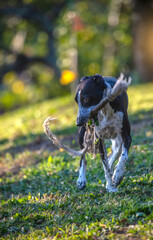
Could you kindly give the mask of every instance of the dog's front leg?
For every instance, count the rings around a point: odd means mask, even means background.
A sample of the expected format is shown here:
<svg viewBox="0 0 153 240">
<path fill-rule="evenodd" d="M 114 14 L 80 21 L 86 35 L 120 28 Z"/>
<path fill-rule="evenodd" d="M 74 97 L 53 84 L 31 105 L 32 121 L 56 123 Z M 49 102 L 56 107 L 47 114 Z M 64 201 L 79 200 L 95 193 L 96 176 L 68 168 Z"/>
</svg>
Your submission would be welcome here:
<svg viewBox="0 0 153 240">
<path fill-rule="evenodd" d="M 99 151 L 101 158 L 105 174 L 106 183 L 106 187 L 107 191 L 112 192 L 117 192 L 118 190 L 118 189 L 114 187 L 112 180 L 112 176 L 111 171 L 108 164 L 107 158 L 107 154 L 103 139 L 100 139 L 99 142 Z"/>
<path fill-rule="evenodd" d="M 77 185 L 78 189 L 83 190 L 86 186 L 86 168 L 87 162 L 85 158 L 85 154 L 84 157 L 83 155 L 80 161 L 79 177 L 77 180 Z"/>
<path fill-rule="evenodd" d="M 113 176 L 113 164 L 119 157 L 121 153 L 122 143 L 123 141 L 121 136 L 119 134 L 116 138 L 111 140 L 112 144 L 112 154 L 108 157 L 108 161 L 109 167 L 111 171 L 111 172 Z"/>
<path fill-rule="evenodd" d="M 77 185 L 78 189 L 83 190 L 86 186 L 86 168 L 87 162 L 85 158 L 85 154 L 83 157 L 82 155 L 80 162 L 79 177 L 77 180 Z M 79 140 L 78 138 L 80 147 L 82 150 L 84 147 L 84 138 L 86 130 L 85 126 L 83 126 L 79 128 Z"/>
<path fill-rule="evenodd" d="M 113 176 L 113 182 L 115 186 L 118 186 L 121 182 L 123 178 L 124 175 L 125 165 L 128 159 L 128 153 L 131 143 L 131 137 L 130 135 L 128 136 L 124 136 L 124 142 L 122 146 L 122 151 L 121 155 L 119 159 L 119 161 L 115 169 Z"/>
</svg>

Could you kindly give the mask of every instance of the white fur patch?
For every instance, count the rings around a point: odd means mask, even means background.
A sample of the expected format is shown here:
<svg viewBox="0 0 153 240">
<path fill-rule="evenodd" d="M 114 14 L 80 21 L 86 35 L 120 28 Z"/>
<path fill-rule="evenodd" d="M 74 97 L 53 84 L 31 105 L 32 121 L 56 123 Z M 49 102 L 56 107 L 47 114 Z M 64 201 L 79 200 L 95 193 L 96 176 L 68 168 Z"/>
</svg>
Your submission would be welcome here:
<svg viewBox="0 0 153 240">
<path fill-rule="evenodd" d="M 103 109 L 98 112 L 98 116 L 99 126 L 96 126 L 95 130 L 99 137 L 109 139 L 113 139 L 117 137 L 121 132 L 123 119 L 123 113 L 121 112 L 114 112 L 114 111 L 110 105 L 109 102 Z"/>
<path fill-rule="evenodd" d="M 109 156 L 108 161 L 109 166 L 112 172 L 113 170 L 113 164 L 119 157 L 120 156 L 123 142 L 121 135 L 119 134 L 116 138 L 111 140 L 112 144 L 112 154 Z"/>
<path fill-rule="evenodd" d="M 120 183 L 122 181 L 125 168 L 125 165 L 128 159 L 128 155 L 127 150 L 123 145 L 122 149 L 122 153 L 120 157 L 119 161 L 117 165 L 112 178 L 115 186 L 118 186 Z"/>
<path fill-rule="evenodd" d="M 112 192 L 117 192 L 118 190 L 114 185 L 113 183 L 111 174 L 108 170 L 108 169 L 105 168 L 105 167 L 103 163 L 104 172 L 105 172 L 106 186 L 107 191 Z"/>
<path fill-rule="evenodd" d="M 77 180 L 77 185 L 79 189 L 84 189 L 86 185 L 86 161 L 85 157 L 84 157 L 81 162 L 81 166 L 79 170 L 79 178 Z"/>
</svg>

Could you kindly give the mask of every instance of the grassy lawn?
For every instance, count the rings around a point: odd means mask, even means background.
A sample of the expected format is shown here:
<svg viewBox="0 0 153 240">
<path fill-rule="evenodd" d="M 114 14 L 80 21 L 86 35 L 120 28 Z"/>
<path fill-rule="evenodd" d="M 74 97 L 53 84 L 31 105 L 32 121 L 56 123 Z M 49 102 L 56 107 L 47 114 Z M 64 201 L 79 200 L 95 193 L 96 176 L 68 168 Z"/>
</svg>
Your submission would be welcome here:
<svg viewBox="0 0 153 240">
<path fill-rule="evenodd" d="M 129 99 L 129 111 L 132 128 L 132 145 L 129 156 L 129 161 L 126 167 L 126 173 L 117 193 L 108 193 L 105 189 L 105 179 L 99 155 L 94 161 L 88 154 L 87 175 L 87 186 L 85 190 L 79 191 L 76 187 L 76 181 L 78 176 L 79 162 L 79 158 L 73 159 L 63 152 L 58 150 L 47 138 L 43 132 L 42 124 L 45 118 L 49 116 L 57 117 L 57 120 L 53 121 L 51 126 L 52 130 L 62 138 L 63 142 L 74 148 L 78 148 L 77 139 L 77 129 L 75 122 L 77 112 L 77 108 L 72 97 L 67 97 L 51 100 L 11 112 L 7 113 L 0 117 L 0 239 L 89 239 L 100 240 L 115 239 L 129 239 L 144 240 L 153 239 L 153 84 L 144 84 L 146 85 L 133 86 L 128 89 Z"/>
</svg>

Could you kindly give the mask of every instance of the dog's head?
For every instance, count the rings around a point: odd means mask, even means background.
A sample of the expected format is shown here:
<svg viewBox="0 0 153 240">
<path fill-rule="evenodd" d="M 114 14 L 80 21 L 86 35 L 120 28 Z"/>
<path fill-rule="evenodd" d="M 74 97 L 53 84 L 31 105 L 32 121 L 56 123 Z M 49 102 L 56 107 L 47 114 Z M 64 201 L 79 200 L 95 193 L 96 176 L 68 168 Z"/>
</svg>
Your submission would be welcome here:
<svg viewBox="0 0 153 240">
<path fill-rule="evenodd" d="M 90 117 L 91 110 L 98 104 L 103 97 L 104 90 L 108 87 L 107 86 L 102 76 L 97 74 L 93 76 L 88 76 L 81 78 L 81 79 L 76 91 L 75 101 L 77 102 L 78 106 L 78 111 L 76 123 L 77 126 L 81 126 L 83 125 L 87 122 Z"/>
</svg>

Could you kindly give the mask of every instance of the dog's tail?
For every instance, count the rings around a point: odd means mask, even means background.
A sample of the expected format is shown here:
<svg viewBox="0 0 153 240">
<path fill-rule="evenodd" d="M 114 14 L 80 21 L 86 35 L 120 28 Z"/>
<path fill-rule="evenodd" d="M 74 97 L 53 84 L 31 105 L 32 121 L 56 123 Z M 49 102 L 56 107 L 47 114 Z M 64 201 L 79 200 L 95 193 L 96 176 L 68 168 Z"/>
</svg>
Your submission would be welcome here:
<svg viewBox="0 0 153 240">
<path fill-rule="evenodd" d="M 49 127 L 50 120 L 51 121 L 55 119 L 55 118 L 48 117 L 44 122 L 43 125 L 44 130 L 47 136 L 53 143 L 54 144 L 58 147 L 63 149 L 64 150 L 73 157 L 83 156 L 87 150 L 87 147 L 86 147 L 83 149 L 79 151 L 76 151 L 68 147 L 61 142 L 51 131 Z"/>
</svg>

